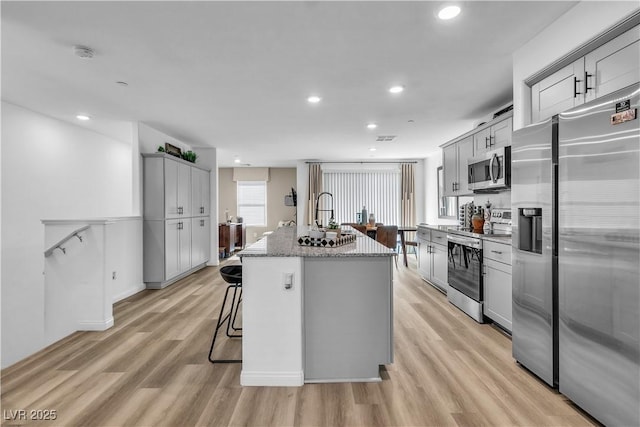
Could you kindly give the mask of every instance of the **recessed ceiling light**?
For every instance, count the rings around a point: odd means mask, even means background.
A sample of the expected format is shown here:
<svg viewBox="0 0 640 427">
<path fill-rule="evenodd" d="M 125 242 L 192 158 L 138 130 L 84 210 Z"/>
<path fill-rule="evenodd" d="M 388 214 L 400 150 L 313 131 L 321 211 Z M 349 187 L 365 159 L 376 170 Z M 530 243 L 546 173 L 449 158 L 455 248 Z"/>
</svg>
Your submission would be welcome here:
<svg viewBox="0 0 640 427">
<path fill-rule="evenodd" d="M 377 150 L 376 149 L 375 147 L 371 147 L 370 149 L 369 147 L 369 151 L 373 152 Z"/>
<path fill-rule="evenodd" d="M 389 92 L 394 94 L 403 92 L 405 86 L 397 85 L 389 88 Z"/>
<path fill-rule="evenodd" d="M 367 128 L 369 129 L 373 129 L 377 128 L 377 124 L 373 123 L 369 123 L 368 125 L 367 123 Z"/>
<path fill-rule="evenodd" d="M 307 101 L 310 103 L 319 103 L 321 100 L 322 99 L 318 96 L 314 95 L 307 97 Z"/>
<path fill-rule="evenodd" d="M 85 59 L 90 59 L 94 57 L 95 53 L 93 49 L 87 46 L 79 45 L 74 45 L 73 48 L 74 54 L 79 57 Z"/>
<path fill-rule="evenodd" d="M 242 161 L 238 158 L 237 158 L 235 159 L 234 160 L 235 163 L 239 163 Z"/>
<path fill-rule="evenodd" d="M 77 119 L 82 121 L 86 121 L 90 120 L 90 116 L 82 114 L 79 114 L 75 116 Z"/>
<path fill-rule="evenodd" d="M 450 5 L 441 9 L 438 13 L 438 17 L 442 20 L 449 20 L 456 17 L 460 12 L 461 10 L 459 6 L 454 5 Z"/>
<path fill-rule="evenodd" d="M 128 83 L 123 81 L 118 81 L 115 83 L 121 86 L 128 86 Z"/>
</svg>

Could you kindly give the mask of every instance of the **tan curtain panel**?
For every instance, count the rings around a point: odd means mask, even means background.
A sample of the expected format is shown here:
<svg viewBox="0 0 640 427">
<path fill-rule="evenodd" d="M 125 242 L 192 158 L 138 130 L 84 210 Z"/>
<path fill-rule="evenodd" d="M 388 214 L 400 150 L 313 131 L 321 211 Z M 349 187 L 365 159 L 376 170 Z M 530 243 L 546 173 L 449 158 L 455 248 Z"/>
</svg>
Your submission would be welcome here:
<svg viewBox="0 0 640 427">
<path fill-rule="evenodd" d="M 306 210 L 307 225 L 313 224 L 315 220 L 315 205 L 317 197 L 322 191 L 322 173 L 321 166 L 318 162 L 309 164 L 308 195 L 308 199 L 306 205 L 307 212 Z"/>
<path fill-rule="evenodd" d="M 233 181 L 269 181 L 269 168 L 251 167 L 245 168 L 233 168 Z"/>
<path fill-rule="evenodd" d="M 415 226 L 416 217 L 415 194 L 415 165 L 411 163 L 401 163 L 401 214 L 402 218 L 401 223 L 402 226 Z"/>
</svg>

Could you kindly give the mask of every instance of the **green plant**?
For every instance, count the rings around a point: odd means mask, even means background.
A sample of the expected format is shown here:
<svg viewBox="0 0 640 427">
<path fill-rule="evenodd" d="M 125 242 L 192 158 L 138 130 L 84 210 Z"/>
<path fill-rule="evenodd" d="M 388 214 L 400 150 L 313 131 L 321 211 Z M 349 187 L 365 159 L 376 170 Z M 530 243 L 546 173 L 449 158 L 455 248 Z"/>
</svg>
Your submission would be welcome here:
<svg viewBox="0 0 640 427">
<path fill-rule="evenodd" d="M 182 153 L 182 158 L 187 161 L 194 163 L 196 162 L 197 158 L 197 154 L 194 152 L 190 150 Z"/>
<path fill-rule="evenodd" d="M 161 145 L 159 145 L 157 151 L 158 152 L 165 152 L 165 148 Z"/>
<path fill-rule="evenodd" d="M 339 224 L 336 222 L 334 218 L 331 218 L 328 224 L 327 228 L 330 229 L 334 229 L 334 230 L 339 228 Z"/>
</svg>

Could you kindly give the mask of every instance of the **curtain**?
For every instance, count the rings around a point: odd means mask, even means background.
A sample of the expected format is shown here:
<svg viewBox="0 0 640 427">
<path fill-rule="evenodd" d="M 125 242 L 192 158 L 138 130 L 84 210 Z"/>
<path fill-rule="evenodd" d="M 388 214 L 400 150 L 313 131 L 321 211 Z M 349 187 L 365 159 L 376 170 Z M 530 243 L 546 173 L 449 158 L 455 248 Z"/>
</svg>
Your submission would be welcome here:
<svg viewBox="0 0 640 427">
<path fill-rule="evenodd" d="M 307 225 L 314 224 L 315 218 L 316 200 L 318 196 L 322 191 L 322 172 L 320 163 L 311 163 L 309 166 L 308 193 L 308 198 L 306 206 L 306 210 Z"/>
<path fill-rule="evenodd" d="M 395 170 L 361 170 L 357 171 L 329 170 L 323 170 L 323 189 L 333 194 L 334 200 L 335 216 L 337 223 L 348 222 L 356 222 L 357 213 L 361 212 L 363 206 L 365 206 L 369 214 L 374 214 L 375 221 L 389 225 L 398 225 L 401 220 L 401 187 L 400 183 L 401 179 L 400 171 L 396 164 Z"/>
<path fill-rule="evenodd" d="M 401 213 L 402 217 L 401 222 L 401 226 L 415 226 L 416 217 L 415 194 L 415 171 L 414 164 L 410 163 L 401 163 Z"/>
</svg>

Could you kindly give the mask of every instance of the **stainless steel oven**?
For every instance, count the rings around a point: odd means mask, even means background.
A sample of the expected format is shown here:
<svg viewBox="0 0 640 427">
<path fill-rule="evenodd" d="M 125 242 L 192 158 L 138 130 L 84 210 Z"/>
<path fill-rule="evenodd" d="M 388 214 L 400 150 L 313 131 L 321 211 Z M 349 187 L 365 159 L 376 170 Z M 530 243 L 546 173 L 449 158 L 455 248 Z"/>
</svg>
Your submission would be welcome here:
<svg viewBox="0 0 640 427">
<path fill-rule="evenodd" d="M 510 187 L 510 181 L 511 175 L 510 171 L 511 165 L 511 147 L 507 146 L 494 150 L 485 153 L 480 156 L 468 159 L 468 188 L 475 191 L 503 189 Z"/>
<path fill-rule="evenodd" d="M 448 233 L 448 282 L 449 286 L 447 294 L 448 300 L 478 322 L 483 324 L 483 280 L 482 269 L 483 265 L 482 240 L 477 238 Z"/>
</svg>

